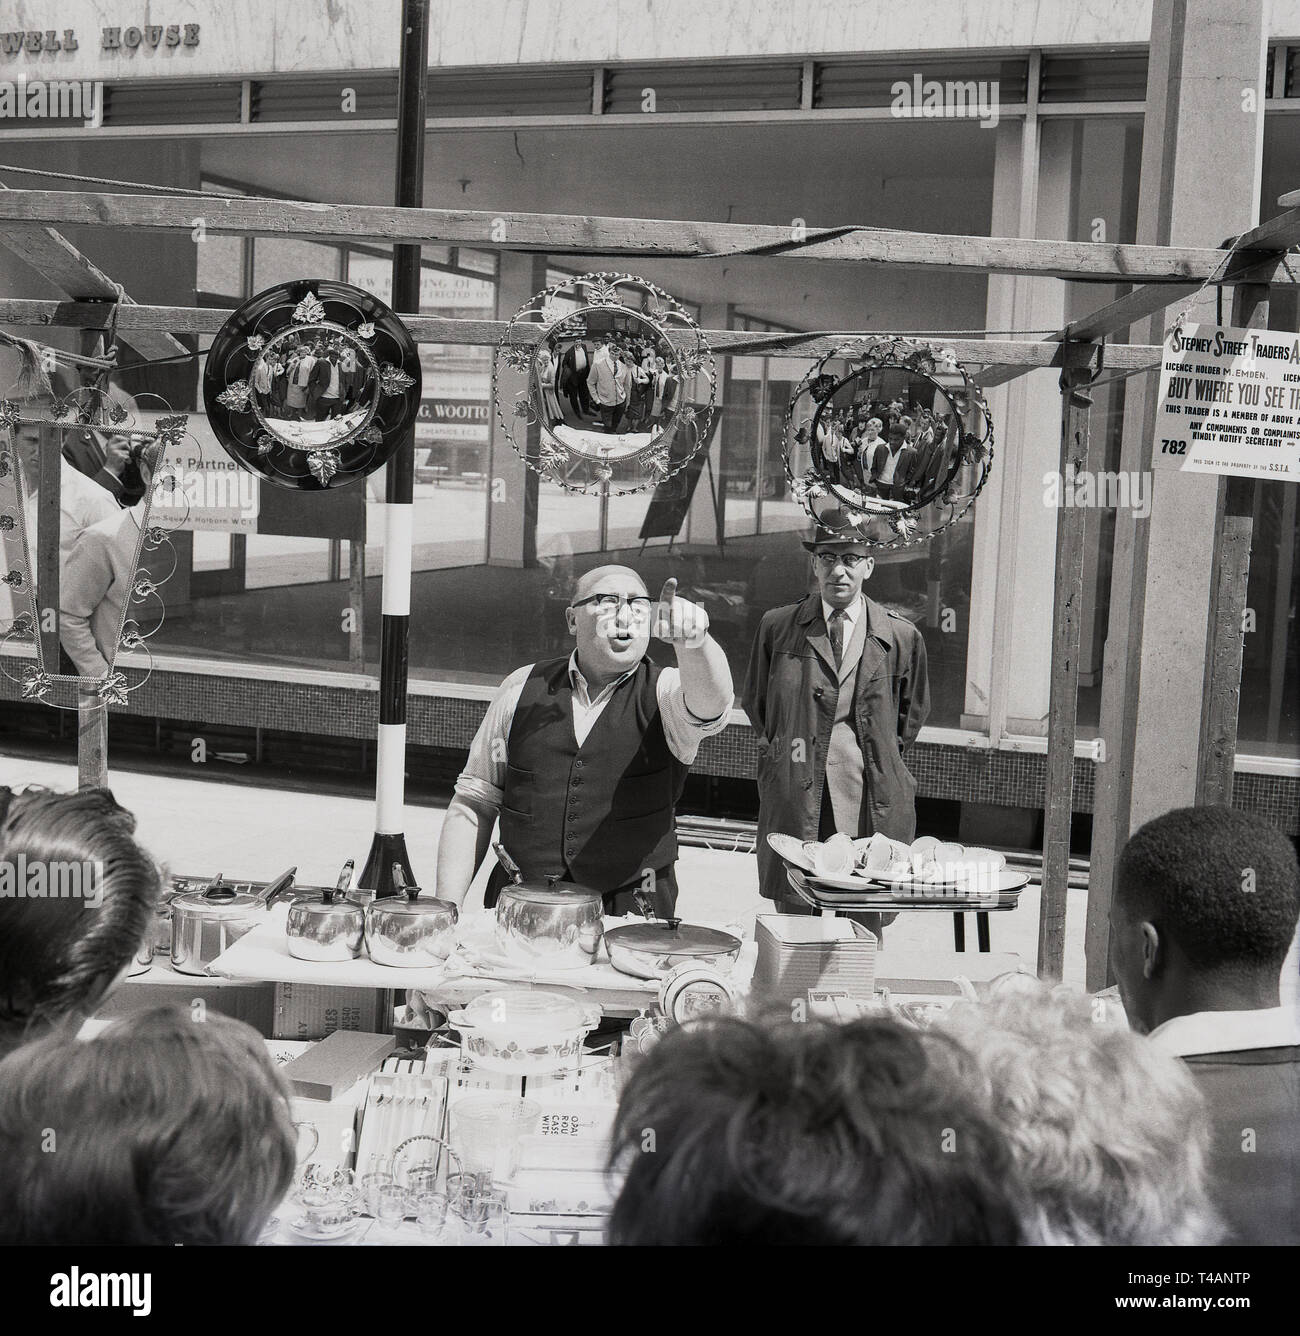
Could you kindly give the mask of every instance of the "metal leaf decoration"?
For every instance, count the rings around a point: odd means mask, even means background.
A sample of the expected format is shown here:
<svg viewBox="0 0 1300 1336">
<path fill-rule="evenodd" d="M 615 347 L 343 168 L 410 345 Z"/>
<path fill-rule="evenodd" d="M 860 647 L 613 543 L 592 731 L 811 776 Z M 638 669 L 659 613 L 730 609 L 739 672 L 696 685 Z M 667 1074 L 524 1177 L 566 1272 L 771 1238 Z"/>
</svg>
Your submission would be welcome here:
<svg viewBox="0 0 1300 1336">
<path fill-rule="evenodd" d="M 17 424 L 21 416 L 20 406 L 17 402 L 10 400 L 0 400 L 0 428 L 8 428 Z"/>
<path fill-rule="evenodd" d="M 365 444 L 378 445 L 382 444 L 384 439 L 382 429 L 375 423 L 371 423 L 361 434 L 358 439 Z"/>
<path fill-rule="evenodd" d="M 30 614 L 23 612 L 14 618 L 11 626 L 10 635 L 23 638 L 34 635 L 34 627 L 33 620 Z"/>
<path fill-rule="evenodd" d="M 116 424 L 120 424 L 125 421 L 129 416 L 128 410 L 120 403 L 113 401 L 108 408 L 108 418 L 111 423 Z"/>
<path fill-rule="evenodd" d="M 159 439 L 167 448 L 178 444 L 185 433 L 188 421 L 188 414 L 177 414 L 158 418 L 155 424 Z"/>
<path fill-rule="evenodd" d="M 119 673 L 111 673 L 97 688 L 96 693 L 103 703 L 122 705 L 127 703 L 127 690 L 124 676 Z"/>
<path fill-rule="evenodd" d="M 9 458 L 6 454 L 0 453 L 0 478 L 8 477 L 10 471 L 10 465 Z"/>
<path fill-rule="evenodd" d="M 331 478 L 338 472 L 339 462 L 339 457 L 336 451 L 326 450 L 311 453 L 307 461 L 309 469 L 322 486 L 326 486 Z"/>
<path fill-rule="evenodd" d="M 355 331 L 356 335 L 363 340 L 368 340 L 374 337 L 375 330 L 375 326 L 373 322 L 367 321 L 358 325 Z"/>
<path fill-rule="evenodd" d="M 534 350 L 531 346 L 522 344 L 511 344 L 506 347 L 504 355 L 507 363 L 514 370 L 524 372 L 529 371 L 534 355 Z"/>
<path fill-rule="evenodd" d="M 132 597 L 137 600 L 144 600 L 157 593 L 158 585 L 148 573 L 139 573 L 132 588 Z"/>
<path fill-rule="evenodd" d="M 279 443 L 274 437 L 267 433 L 263 432 L 257 437 L 256 448 L 259 456 L 264 456 L 270 453 Z"/>
<path fill-rule="evenodd" d="M 680 362 L 682 374 L 685 379 L 689 379 L 697 375 L 704 370 L 706 364 L 704 355 L 697 350 L 691 349 L 681 355 Z"/>
<path fill-rule="evenodd" d="M 247 411 L 251 397 L 251 390 L 247 382 L 243 380 L 239 380 L 230 385 L 217 396 L 217 401 L 230 410 L 236 412 L 242 412 Z"/>
<path fill-rule="evenodd" d="M 8 532 L 14 530 L 16 526 L 16 521 L 13 516 L 6 514 L 0 516 L 0 531 Z"/>
<path fill-rule="evenodd" d="M 387 395 L 397 395 L 414 385 L 414 379 L 399 368 L 385 362 L 380 369 L 379 387 L 382 394 Z"/>
<path fill-rule="evenodd" d="M 530 394 L 523 392 L 518 396 L 514 410 L 514 416 L 522 420 L 530 426 L 538 421 L 535 405 Z"/>
<path fill-rule="evenodd" d="M 8 584 L 11 588 L 18 589 L 23 588 L 26 582 L 23 574 L 20 570 L 14 569 L 7 572 L 9 573 L 0 579 L 0 583 Z"/>
<path fill-rule="evenodd" d="M 603 280 L 599 280 L 590 285 L 588 296 L 589 303 L 593 305 L 620 305 L 621 303 L 616 286 Z"/>
<path fill-rule="evenodd" d="M 21 689 L 21 698 L 40 700 L 47 694 L 52 684 L 50 675 L 35 667 L 28 667 L 23 674 Z"/>
<path fill-rule="evenodd" d="M 159 548 L 168 538 L 169 530 L 157 525 L 148 527 L 144 532 L 145 546 L 153 551 Z"/>
<path fill-rule="evenodd" d="M 123 624 L 120 642 L 121 649 L 134 650 L 140 648 L 144 643 L 144 639 L 137 621 L 128 618 Z"/>
<path fill-rule="evenodd" d="M 299 303 L 295 309 L 292 318 L 294 322 L 299 324 L 318 323 L 324 320 L 326 315 L 325 307 L 314 294 L 309 292 Z"/>
<path fill-rule="evenodd" d="M 265 344 L 265 340 L 263 336 L 259 335 L 251 335 L 246 341 L 246 346 L 249 352 L 255 353 L 261 350 Z"/>
<path fill-rule="evenodd" d="M 54 404 L 51 415 L 54 421 L 59 421 L 71 415 L 74 407 L 64 399 L 63 401 L 58 401 Z"/>
</svg>

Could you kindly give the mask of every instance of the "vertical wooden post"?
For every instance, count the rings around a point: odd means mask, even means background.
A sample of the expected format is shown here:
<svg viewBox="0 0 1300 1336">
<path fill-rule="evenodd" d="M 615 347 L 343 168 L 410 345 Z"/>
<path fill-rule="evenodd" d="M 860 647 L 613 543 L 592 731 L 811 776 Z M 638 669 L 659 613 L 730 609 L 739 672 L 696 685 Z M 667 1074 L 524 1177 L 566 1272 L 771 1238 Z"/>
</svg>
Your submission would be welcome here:
<svg viewBox="0 0 1300 1336">
<path fill-rule="evenodd" d="M 349 664 L 358 671 L 364 671 L 365 663 L 364 636 L 364 607 L 366 570 L 365 559 L 365 541 L 349 541 L 349 606 L 353 612 L 353 628 L 349 635 Z"/>
<path fill-rule="evenodd" d="M 1042 886 L 1036 969 L 1041 978 L 1059 979 L 1063 974 L 1072 800 L 1083 589 L 1086 509 L 1072 505 L 1074 478 L 1095 472 L 1089 420 L 1097 344 L 1065 343 L 1061 378 L 1062 424 L 1060 458 L 1061 504 L 1057 519 L 1050 692 L 1049 701 Z"/>
<path fill-rule="evenodd" d="M 1221 477 L 1216 519 L 1201 734 L 1196 789 L 1196 805 L 1232 804 L 1246 605 L 1252 535 L 1255 480 L 1239 477 Z M 1236 327 L 1267 326 L 1269 295 L 1268 284 L 1238 284 L 1234 293 L 1232 323 Z"/>
<path fill-rule="evenodd" d="M 106 787 L 108 781 L 107 758 L 107 707 L 92 688 L 80 687 L 78 691 L 78 789 Z"/>
<path fill-rule="evenodd" d="M 42 424 L 39 430 L 39 457 L 34 482 L 37 488 L 37 504 L 34 509 L 37 533 L 29 536 L 29 543 L 35 554 L 34 587 L 37 623 L 36 631 L 42 669 L 52 676 L 60 672 L 59 610 L 60 606 L 61 544 L 61 455 L 62 433 L 54 424 Z"/>
</svg>

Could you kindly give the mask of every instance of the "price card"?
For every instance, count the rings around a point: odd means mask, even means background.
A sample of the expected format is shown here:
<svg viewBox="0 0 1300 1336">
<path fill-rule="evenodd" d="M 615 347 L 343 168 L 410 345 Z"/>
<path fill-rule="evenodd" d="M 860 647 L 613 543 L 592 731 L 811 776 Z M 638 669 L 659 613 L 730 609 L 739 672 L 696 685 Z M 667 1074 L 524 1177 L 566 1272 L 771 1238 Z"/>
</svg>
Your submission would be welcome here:
<svg viewBox="0 0 1300 1336">
<path fill-rule="evenodd" d="M 1176 326 L 1167 337 L 1162 362 L 1152 458 L 1154 468 L 1278 480 L 1300 480 L 1300 336 L 1293 333 L 1203 325 Z"/>
</svg>

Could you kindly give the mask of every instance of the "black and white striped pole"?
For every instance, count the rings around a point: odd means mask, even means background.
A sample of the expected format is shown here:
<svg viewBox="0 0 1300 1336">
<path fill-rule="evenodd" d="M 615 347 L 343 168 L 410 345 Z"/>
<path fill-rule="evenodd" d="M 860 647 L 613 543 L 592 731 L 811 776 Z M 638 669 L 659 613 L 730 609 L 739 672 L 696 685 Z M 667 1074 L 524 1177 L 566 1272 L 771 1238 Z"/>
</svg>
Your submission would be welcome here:
<svg viewBox="0 0 1300 1336">
<path fill-rule="evenodd" d="M 404 805 L 409 628 L 413 524 L 414 421 L 404 442 L 387 464 L 384 522 L 385 542 L 382 581 L 380 675 L 375 828 L 372 846 L 357 884 L 381 897 L 400 894 L 393 876 L 394 863 L 401 867 L 409 884 L 417 884 L 406 849 Z M 398 93 L 396 203 L 399 207 L 422 207 L 429 31 L 429 0 L 403 0 Z M 398 314 L 419 312 L 421 248 L 417 245 L 394 245 L 392 307 Z"/>
</svg>

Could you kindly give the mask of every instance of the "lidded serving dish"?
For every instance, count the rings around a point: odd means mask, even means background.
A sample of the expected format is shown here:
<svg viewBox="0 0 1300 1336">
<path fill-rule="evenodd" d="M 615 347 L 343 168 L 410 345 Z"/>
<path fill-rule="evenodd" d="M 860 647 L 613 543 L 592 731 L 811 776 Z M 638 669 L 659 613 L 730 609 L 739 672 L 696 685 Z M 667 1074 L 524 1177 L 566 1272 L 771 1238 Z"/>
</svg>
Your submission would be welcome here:
<svg viewBox="0 0 1300 1336">
<path fill-rule="evenodd" d="M 585 1005 L 561 993 L 529 989 L 514 989 L 482 994 L 448 1017 L 449 1023 L 461 1032 L 463 1052 L 486 1070 L 510 1074 L 544 1073 L 559 1070 L 577 1062 L 585 1036 L 600 1023 L 600 1007 Z"/>
</svg>

